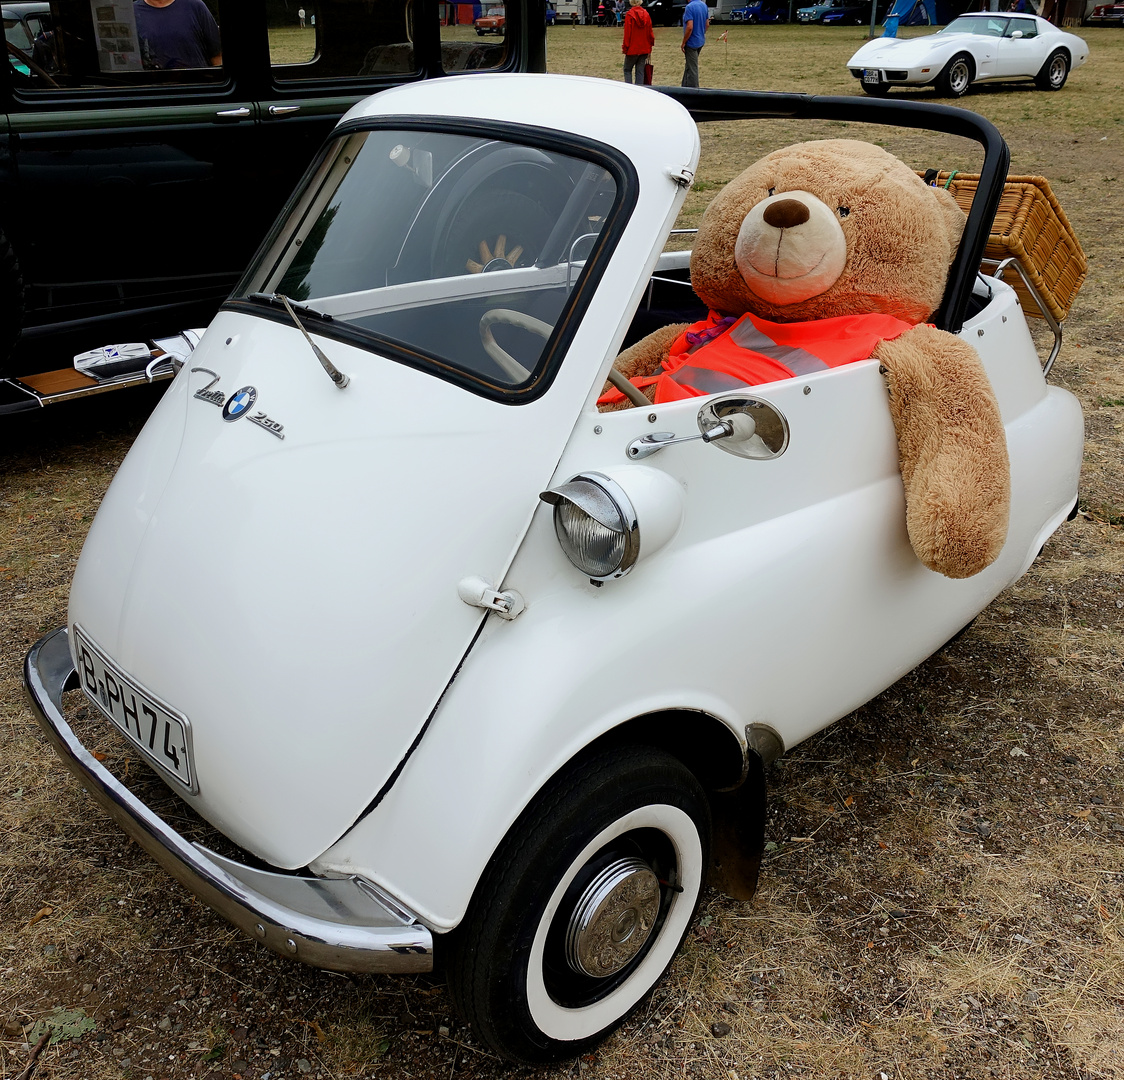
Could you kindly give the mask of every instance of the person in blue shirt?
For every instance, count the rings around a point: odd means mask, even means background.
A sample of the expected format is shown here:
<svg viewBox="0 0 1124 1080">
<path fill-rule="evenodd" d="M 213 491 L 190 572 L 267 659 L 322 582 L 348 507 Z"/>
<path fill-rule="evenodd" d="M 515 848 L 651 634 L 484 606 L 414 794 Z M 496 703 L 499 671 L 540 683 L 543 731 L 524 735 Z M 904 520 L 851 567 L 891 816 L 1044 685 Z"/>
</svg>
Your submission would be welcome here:
<svg viewBox="0 0 1124 1080">
<path fill-rule="evenodd" d="M 685 87 L 699 87 L 699 54 L 705 42 L 705 32 L 709 25 L 709 11 L 705 0 L 690 0 L 685 9 L 682 22 L 684 31 L 681 47 L 684 54 L 685 64 L 681 85 Z"/>
<path fill-rule="evenodd" d="M 143 64 L 146 69 L 172 69 L 218 67 L 222 64 L 220 30 L 203 0 L 135 0 L 133 5 Z"/>
</svg>

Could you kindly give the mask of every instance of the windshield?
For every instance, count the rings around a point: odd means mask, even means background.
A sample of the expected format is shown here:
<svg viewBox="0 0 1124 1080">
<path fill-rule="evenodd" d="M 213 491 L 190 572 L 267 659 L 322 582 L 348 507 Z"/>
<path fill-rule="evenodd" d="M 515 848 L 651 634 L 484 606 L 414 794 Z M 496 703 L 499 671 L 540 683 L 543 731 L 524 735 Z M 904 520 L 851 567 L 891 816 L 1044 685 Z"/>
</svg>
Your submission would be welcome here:
<svg viewBox="0 0 1124 1080">
<path fill-rule="evenodd" d="M 945 27 L 940 30 L 937 34 L 949 34 L 960 33 L 996 37 L 1003 37 L 1009 20 L 1000 16 L 983 16 L 965 17 L 961 16 L 955 19 Z"/>
<path fill-rule="evenodd" d="M 16 18 L 10 18 L 6 13 L 3 20 L 5 40 L 25 52 L 30 53 L 33 47 L 31 39 L 23 24 Z"/>
<path fill-rule="evenodd" d="M 275 293 L 300 303 L 311 329 L 367 345 L 385 355 L 418 365 L 421 352 L 438 375 L 453 370 L 472 386 L 504 392 L 533 383 L 555 345 L 554 327 L 566 325 L 571 296 L 607 254 L 601 236 L 620 204 L 618 185 L 604 163 L 525 144 L 445 131 L 376 129 L 343 136 L 331 143 L 290 213 L 231 299 L 253 302 L 277 318 Z"/>
</svg>

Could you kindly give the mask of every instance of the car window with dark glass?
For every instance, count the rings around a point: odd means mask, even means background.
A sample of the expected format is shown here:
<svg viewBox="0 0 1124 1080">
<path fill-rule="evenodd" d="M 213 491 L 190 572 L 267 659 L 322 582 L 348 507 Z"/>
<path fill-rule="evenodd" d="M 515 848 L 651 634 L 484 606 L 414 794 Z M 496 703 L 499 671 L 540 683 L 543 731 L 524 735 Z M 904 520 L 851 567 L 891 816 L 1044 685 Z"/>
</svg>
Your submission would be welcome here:
<svg viewBox="0 0 1124 1080">
<path fill-rule="evenodd" d="M 221 34 L 214 0 L 73 0 L 53 0 L 34 13 L 34 37 L 30 71 L 16 82 L 17 91 L 78 91 L 133 90 L 224 81 Z"/>
<path fill-rule="evenodd" d="M 435 17 L 439 23 L 441 69 L 451 72 L 497 69 L 507 65 L 509 53 L 505 31 L 504 6 L 441 2 L 431 7 L 412 0 L 321 0 L 267 0 L 270 53 L 274 79 L 280 84 L 319 80 L 384 79 L 419 73 L 423 63 L 416 47 L 418 31 L 438 28 L 416 26 L 416 20 Z"/>
<path fill-rule="evenodd" d="M 295 0 L 267 0 L 270 53 L 274 79 L 279 83 L 331 80 L 365 79 L 412 74 L 419 72 L 413 22 L 417 10 L 412 0 Z"/>
</svg>

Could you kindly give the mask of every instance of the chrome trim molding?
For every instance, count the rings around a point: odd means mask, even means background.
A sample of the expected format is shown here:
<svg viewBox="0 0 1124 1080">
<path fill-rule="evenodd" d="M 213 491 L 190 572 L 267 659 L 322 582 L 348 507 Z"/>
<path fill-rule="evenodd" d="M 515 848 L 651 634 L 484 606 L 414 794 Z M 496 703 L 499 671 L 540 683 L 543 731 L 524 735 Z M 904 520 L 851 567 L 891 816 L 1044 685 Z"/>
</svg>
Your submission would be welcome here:
<svg viewBox="0 0 1124 1080">
<path fill-rule="evenodd" d="M 57 754 L 104 810 L 179 883 L 234 925 L 275 952 L 313 966 L 341 972 L 421 972 L 433 970 L 433 942 L 431 932 L 381 890 L 357 878 L 324 879 L 264 871 L 234 862 L 182 837 L 114 777 L 81 743 L 62 715 L 62 692 L 77 685 L 65 627 L 41 638 L 28 653 L 24 667 L 25 688 L 38 721 Z"/>
</svg>

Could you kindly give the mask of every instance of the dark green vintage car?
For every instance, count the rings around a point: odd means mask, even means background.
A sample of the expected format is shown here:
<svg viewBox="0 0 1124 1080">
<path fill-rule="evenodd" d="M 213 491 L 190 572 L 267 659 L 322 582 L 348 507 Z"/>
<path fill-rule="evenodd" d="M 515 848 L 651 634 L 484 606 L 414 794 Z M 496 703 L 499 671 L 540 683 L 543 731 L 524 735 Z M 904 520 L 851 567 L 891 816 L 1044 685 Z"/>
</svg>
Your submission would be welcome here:
<svg viewBox="0 0 1124 1080">
<path fill-rule="evenodd" d="M 545 64 L 544 0 L 507 0 L 505 36 L 481 43 L 457 4 L 426 0 L 27 0 L 2 4 L 7 60 L 0 70 L 0 369 L 36 370 L 93 345 L 205 325 L 234 284 L 323 140 L 346 109 L 372 92 L 405 82 L 484 71 L 544 70 Z"/>
</svg>

